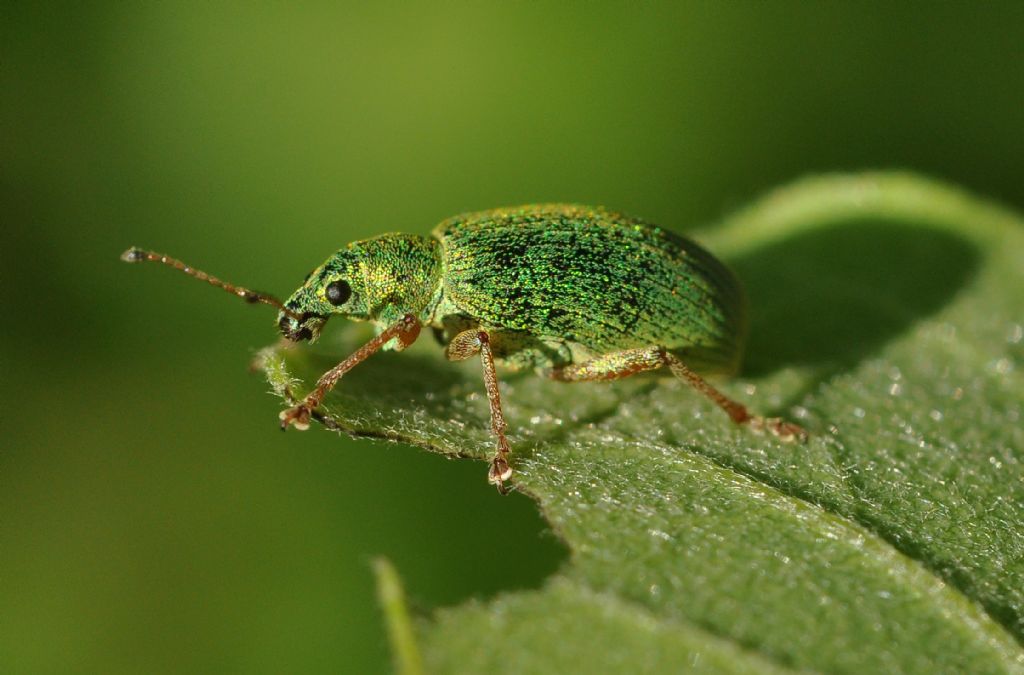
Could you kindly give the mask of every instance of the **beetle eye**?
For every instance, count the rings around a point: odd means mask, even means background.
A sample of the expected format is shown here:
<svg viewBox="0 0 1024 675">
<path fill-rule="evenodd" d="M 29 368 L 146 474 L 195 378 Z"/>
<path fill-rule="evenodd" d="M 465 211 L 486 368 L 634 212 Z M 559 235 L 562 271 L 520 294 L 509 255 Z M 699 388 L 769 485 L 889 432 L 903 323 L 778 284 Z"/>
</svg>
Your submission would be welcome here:
<svg viewBox="0 0 1024 675">
<path fill-rule="evenodd" d="M 325 290 L 327 299 L 332 305 L 337 306 L 343 305 L 350 297 L 352 292 L 349 283 L 343 280 L 337 280 L 330 283 Z"/>
</svg>

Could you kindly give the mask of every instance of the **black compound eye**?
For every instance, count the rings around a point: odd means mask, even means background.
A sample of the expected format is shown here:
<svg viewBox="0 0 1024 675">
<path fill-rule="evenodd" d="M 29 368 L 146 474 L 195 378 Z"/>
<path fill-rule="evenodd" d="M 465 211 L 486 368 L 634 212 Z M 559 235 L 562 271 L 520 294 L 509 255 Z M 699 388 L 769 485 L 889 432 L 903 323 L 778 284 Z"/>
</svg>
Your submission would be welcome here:
<svg viewBox="0 0 1024 675">
<path fill-rule="evenodd" d="M 349 283 L 343 280 L 337 280 L 329 283 L 325 290 L 327 299 L 332 305 L 337 306 L 343 305 L 351 297 L 352 291 Z"/>
</svg>

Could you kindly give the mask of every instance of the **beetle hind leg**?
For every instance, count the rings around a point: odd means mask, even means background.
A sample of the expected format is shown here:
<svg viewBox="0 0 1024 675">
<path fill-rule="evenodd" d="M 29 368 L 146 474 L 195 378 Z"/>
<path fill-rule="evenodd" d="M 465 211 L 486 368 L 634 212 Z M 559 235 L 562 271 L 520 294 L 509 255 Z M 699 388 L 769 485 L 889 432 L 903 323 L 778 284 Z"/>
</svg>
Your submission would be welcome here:
<svg viewBox="0 0 1024 675">
<path fill-rule="evenodd" d="M 585 362 L 552 369 L 548 374 L 552 379 L 568 382 L 613 380 L 629 376 L 641 372 L 667 367 L 677 377 L 711 400 L 726 412 L 735 423 L 748 425 L 755 433 L 768 432 L 784 441 L 804 440 L 808 434 L 799 426 L 779 418 L 768 418 L 751 414 L 744 405 L 729 398 L 688 367 L 676 356 L 664 348 L 655 346 L 614 352 L 598 356 Z"/>
</svg>

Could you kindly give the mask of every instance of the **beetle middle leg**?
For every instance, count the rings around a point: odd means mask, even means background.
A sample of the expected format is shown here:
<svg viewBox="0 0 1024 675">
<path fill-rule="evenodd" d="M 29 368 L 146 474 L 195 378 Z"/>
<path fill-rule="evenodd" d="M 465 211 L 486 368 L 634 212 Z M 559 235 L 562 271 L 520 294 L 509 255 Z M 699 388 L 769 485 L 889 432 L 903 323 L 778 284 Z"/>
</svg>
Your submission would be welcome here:
<svg viewBox="0 0 1024 675">
<path fill-rule="evenodd" d="M 479 328 L 472 328 L 458 333 L 447 346 L 445 353 L 448 359 L 454 361 L 465 360 L 479 353 L 482 361 L 485 386 L 489 402 L 492 434 L 496 437 L 497 447 L 488 474 L 488 481 L 496 486 L 503 495 L 508 491 L 503 484 L 511 477 L 513 472 L 508 460 L 510 447 L 505 434 L 507 425 L 503 414 L 490 336 L 486 330 Z"/>
<path fill-rule="evenodd" d="M 663 347 L 646 347 L 615 352 L 598 356 L 580 364 L 574 364 L 549 370 L 549 375 L 552 379 L 568 382 L 610 380 L 623 378 L 636 373 L 654 370 L 667 366 L 674 375 L 688 384 L 724 410 L 736 424 L 745 424 L 758 433 L 768 431 L 783 441 L 804 440 L 808 434 L 799 426 L 779 418 L 768 418 L 751 414 L 744 405 L 729 398 L 684 364 L 680 359 Z"/>
</svg>

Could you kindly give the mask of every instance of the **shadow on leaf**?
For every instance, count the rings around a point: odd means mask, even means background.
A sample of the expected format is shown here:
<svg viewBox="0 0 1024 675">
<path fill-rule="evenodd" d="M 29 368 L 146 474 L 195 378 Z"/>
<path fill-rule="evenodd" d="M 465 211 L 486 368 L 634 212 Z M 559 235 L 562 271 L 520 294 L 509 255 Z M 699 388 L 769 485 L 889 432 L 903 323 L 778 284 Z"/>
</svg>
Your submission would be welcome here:
<svg viewBox="0 0 1024 675">
<path fill-rule="evenodd" d="M 729 261 L 745 285 L 750 303 L 750 332 L 744 373 L 756 377 L 793 365 L 819 369 L 823 378 L 853 366 L 921 319 L 939 310 L 969 281 L 979 266 L 980 254 L 969 241 L 943 230 L 895 221 L 858 219 L 807 232 L 760 249 L 744 257 Z"/>
</svg>

